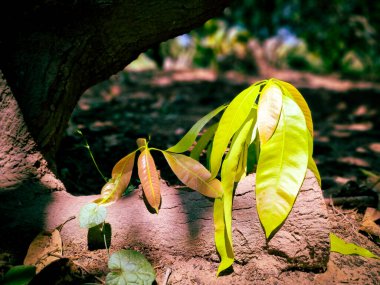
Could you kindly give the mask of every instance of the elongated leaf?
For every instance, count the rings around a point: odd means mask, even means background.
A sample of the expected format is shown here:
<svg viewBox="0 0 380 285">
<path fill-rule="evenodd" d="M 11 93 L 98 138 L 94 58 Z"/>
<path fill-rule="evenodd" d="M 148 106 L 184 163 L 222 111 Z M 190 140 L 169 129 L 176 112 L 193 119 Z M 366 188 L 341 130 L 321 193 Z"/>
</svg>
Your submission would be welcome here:
<svg viewBox="0 0 380 285">
<path fill-rule="evenodd" d="M 305 117 L 307 127 L 311 135 L 313 136 L 313 124 L 311 112 L 308 105 L 306 101 L 299 91 L 294 86 L 287 82 L 279 80 L 276 79 L 275 82 L 279 83 L 281 87 L 282 87 L 286 90 L 284 91 L 288 91 L 291 96 L 298 105 L 302 111 Z M 284 93 L 287 95 L 287 92 Z"/>
<path fill-rule="evenodd" d="M 80 227 L 85 228 L 90 228 L 98 225 L 104 222 L 107 214 L 107 209 L 103 205 L 99 205 L 95 203 L 90 203 L 83 206 L 80 211 L 79 216 Z"/>
<path fill-rule="evenodd" d="M 101 197 L 92 202 L 100 205 L 107 206 L 112 204 L 121 198 L 121 197 L 128 185 L 130 181 L 134 164 L 135 156 L 135 151 L 126 156 L 116 163 L 112 171 L 112 179 L 104 185 L 101 191 Z"/>
<path fill-rule="evenodd" d="M 199 192 L 204 195 L 208 197 L 215 198 L 223 196 L 223 191 L 222 186 L 219 180 L 215 179 L 210 180 L 211 174 L 201 163 L 187 156 L 181 154 L 171 153 L 164 151 L 162 151 L 168 163 L 172 170 L 181 182 L 190 188 Z"/>
<path fill-rule="evenodd" d="M 280 117 L 282 106 L 282 91 L 273 81 L 269 81 L 261 93 L 258 105 L 257 116 L 257 122 L 259 135 L 261 143 L 264 144 L 271 138 L 277 126 Z"/>
<path fill-rule="evenodd" d="M 304 179 L 306 171 L 308 159 L 308 134 L 304 117 L 302 112 L 296 103 L 289 98 L 284 96 L 283 99 L 283 108 L 278 125 L 271 139 L 266 143 L 261 146 L 261 152 L 258 163 L 257 170 L 256 193 L 258 214 L 265 231 L 267 238 L 287 217 L 292 207 Z"/>
<path fill-rule="evenodd" d="M 38 273 L 49 264 L 59 259 L 52 255 L 62 255 L 62 242 L 61 238 L 60 233 L 57 229 L 50 231 L 43 231 L 37 235 L 29 246 L 26 256 L 23 263 L 25 265 L 30 265 L 36 267 L 36 273 Z"/>
<path fill-rule="evenodd" d="M 214 202 L 214 210 L 213 214 L 214 220 L 214 233 L 215 243 L 216 247 L 221 259 L 221 262 L 218 267 L 217 276 L 223 271 L 230 267 L 234 261 L 234 257 L 232 245 L 229 240 L 227 236 L 225 221 L 224 212 L 224 202 L 222 198 L 217 198 Z"/>
<path fill-rule="evenodd" d="M 309 154 L 308 163 L 308 169 L 310 169 L 314 174 L 317 180 L 320 187 L 321 187 L 321 178 L 316 164 L 313 158 L 313 138 L 311 134 L 309 132 L 308 137 Z"/>
<path fill-rule="evenodd" d="M 190 157 L 198 161 L 201 153 L 206 147 L 213 137 L 218 126 L 218 123 L 215 123 L 207 129 L 207 130 L 201 137 L 197 142 L 197 143 L 193 149 L 190 154 Z"/>
<path fill-rule="evenodd" d="M 330 232 L 330 247 L 332 252 L 335 252 L 346 255 L 359 255 L 365 257 L 371 258 L 380 259 L 380 256 L 378 256 L 374 254 L 370 251 L 353 243 L 348 243 L 334 234 Z"/>
<path fill-rule="evenodd" d="M 220 121 L 214 137 L 213 144 L 213 148 L 211 153 L 210 164 L 211 171 L 212 177 L 216 177 L 219 171 L 222 159 L 222 158 L 231 139 L 234 134 L 242 125 L 245 121 L 252 109 L 254 103 L 259 93 L 260 87 L 259 85 L 254 85 L 244 90 L 234 98 L 228 107 L 223 114 Z"/>
<path fill-rule="evenodd" d="M 196 122 L 193 126 L 184 136 L 177 144 L 167 149 L 167 151 L 178 153 L 181 153 L 187 151 L 194 142 L 200 131 L 210 120 L 227 107 L 227 105 L 222 105 L 209 113 Z"/>
<path fill-rule="evenodd" d="M 226 254 L 221 254 L 221 263 L 219 267 L 218 274 L 225 269 L 225 266 L 230 266 L 231 259 L 234 260 L 234 255 L 232 245 L 232 210 L 234 186 L 238 169 L 241 162 L 244 158 L 244 148 L 248 145 L 246 144 L 248 137 L 251 138 L 252 126 L 254 117 L 251 114 L 248 119 L 234 136 L 232 141 L 230 150 L 225 159 L 222 166 L 221 176 L 224 193 L 222 199 L 222 203 L 218 202 L 214 202 L 214 207 L 223 207 L 224 223 L 224 231 L 215 232 L 215 235 L 218 239 L 218 247 L 217 249 Z M 219 217 L 221 210 L 219 209 L 214 209 L 215 216 Z"/>
<path fill-rule="evenodd" d="M 106 285 L 135 285 L 139 284 L 144 285 L 148 285 L 152 284 L 156 278 L 156 274 L 152 266 L 149 262 L 145 257 L 145 256 L 138 252 L 133 250 L 125 250 L 123 249 L 112 254 L 108 262 L 108 266 L 111 271 L 106 277 Z"/>
<path fill-rule="evenodd" d="M 158 173 L 152 156 L 148 148 L 145 148 L 141 153 L 138 159 L 138 175 L 140 179 L 146 199 L 150 206 L 155 209 L 157 214 L 160 204 L 161 200 L 160 189 L 160 183 Z"/>
<path fill-rule="evenodd" d="M 26 285 L 30 283 L 30 282 L 34 277 L 36 273 L 36 267 L 34 266 L 18 265 L 13 267 L 5 274 L 4 278 L 1 283 L 3 285 Z"/>
</svg>

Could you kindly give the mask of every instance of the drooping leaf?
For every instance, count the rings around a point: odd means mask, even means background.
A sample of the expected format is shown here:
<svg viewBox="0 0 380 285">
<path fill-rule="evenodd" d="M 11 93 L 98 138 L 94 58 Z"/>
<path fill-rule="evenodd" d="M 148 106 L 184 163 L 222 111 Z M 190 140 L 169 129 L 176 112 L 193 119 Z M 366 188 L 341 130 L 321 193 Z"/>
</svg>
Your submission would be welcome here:
<svg viewBox="0 0 380 285">
<path fill-rule="evenodd" d="M 260 85 L 253 85 L 248 88 L 244 90 L 235 97 L 231 102 L 228 107 L 224 112 L 221 118 L 213 140 L 213 148 L 211 153 L 210 164 L 211 171 L 212 177 L 216 177 L 219 171 L 222 159 L 222 158 L 231 139 L 234 134 L 241 126 L 245 121 L 248 116 L 259 93 L 260 89 Z"/>
<path fill-rule="evenodd" d="M 330 251 L 335 252 L 346 255 L 359 255 L 365 257 L 371 258 L 380 259 L 380 257 L 374 254 L 370 251 L 353 243 L 348 243 L 334 234 L 330 232 Z"/>
<path fill-rule="evenodd" d="M 275 82 L 279 83 L 281 87 L 282 87 L 287 91 L 288 91 L 291 96 L 298 105 L 302 111 L 304 115 L 306 122 L 307 127 L 311 135 L 313 136 L 313 124 L 311 112 L 308 105 L 306 101 L 300 92 L 294 86 L 287 82 L 276 79 L 275 78 Z M 284 93 L 287 94 L 287 92 Z"/>
<path fill-rule="evenodd" d="M 309 154 L 308 163 L 308 169 L 310 169 L 314 174 L 317 180 L 320 187 L 321 187 L 321 178 L 316 164 L 313 158 L 313 138 L 311 134 L 309 132 L 308 137 Z"/>
<path fill-rule="evenodd" d="M 36 267 L 36 273 L 38 273 L 49 264 L 60 258 L 50 255 L 62 255 L 62 242 L 61 238 L 60 233 L 57 229 L 55 229 L 51 231 L 43 231 L 37 235 L 29 246 L 26 256 L 23 263 L 25 265 L 30 265 Z"/>
<path fill-rule="evenodd" d="M 258 131 L 261 143 L 264 144 L 271 138 L 277 126 L 280 117 L 282 106 L 282 92 L 280 88 L 273 81 L 269 81 L 261 93 L 258 105 L 257 115 L 257 119 Z"/>
<path fill-rule="evenodd" d="M 35 266 L 25 265 L 18 265 L 13 267 L 5 274 L 3 279 L 1 283 L 3 285 L 25 285 L 29 284 L 31 280 L 32 280 L 36 273 L 36 268 Z"/>
<path fill-rule="evenodd" d="M 193 126 L 184 136 L 177 144 L 167 149 L 167 151 L 178 153 L 181 153 L 187 151 L 194 142 L 200 131 L 210 120 L 227 107 L 227 105 L 222 105 L 209 113 L 196 122 Z"/>
<path fill-rule="evenodd" d="M 269 141 L 261 146 L 261 150 L 257 168 L 256 181 L 256 188 L 257 208 L 260 220 L 264 228 L 267 238 L 287 217 L 293 205 L 300 188 L 305 177 L 308 159 L 308 133 L 304 117 L 302 112 L 296 103 L 289 98 L 284 96 L 282 111 L 277 128 L 272 137 Z"/>
<path fill-rule="evenodd" d="M 146 199 L 150 206 L 158 213 L 159 208 L 161 200 L 160 187 L 160 182 L 158 174 L 155 163 L 151 154 L 148 148 L 145 148 L 141 153 L 138 159 L 138 175 L 141 182 Z"/>
<path fill-rule="evenodd" d="M 230 267 L 234 261 L 234 255 L 232 245 L 229 241 L 227 234 L 226 229 L 224 214 L 224 202 L 222 198 L 218 198 L 214 200 L 214 209 L 213 213 L 214 221 L 214 235 L 215 243 L 216 247 L 221 259 L 221 262 L 218 267 L 217 276 L 223 271 Z"/>
<path fill-rule="evenodd" d="M 106 277 L 106 285 L 149 285 L 153 283 L 156 278 L 156 274 L 152 266 L 146 258 L 140 253 L 134 250 L 126 250 L 122 249 L 112 254 L 108 262 L 108 266 L 111 271 Z"/>
<path fill-rule="evenodd" d="M 101 197 L 92 202 L 100 205 L 107 206 L 112 204 L 121 198 L 121 197 L 128 185 L 130 181 L 134 164 L 135 156 L 135 151 L 126 156 L 116 163 L 112 171 L 112 179 L 104 185 L 101 191 Z"/>
<path fill-rule="evenodd" d="M 79 216 L 80 227 L 85 228 L 90 228 L 98 225 L 104 222 L 106 218 L 107 214 L 107 210 L 105 206 L 96 204 L 97 203 L 88 203 L 82 207 L 80 211 Z"/>
<path fill-rule="evenodd" d="M 239 166 L 244 163 L 240 161 L 246 159 L 244 152 L 247 145 L 247 139 L 251 140 L 251 135 L 254 118 L 254 116 L 250 115 L 239 131 L 236 132 L 233 138 L 230 149 L 223 163 L 221 173 L 221 180 L 224 192 L 222 199 L 222 202 L 216 201 L 214 203 L 214 219 L 218 219 L 223 212 L 224 219 L 224 230 L 217 228 L 223 226 L 220 221 L 216 220 L 219 224 L 214 227 L 219 230 L 215 232 L 215 236 L 218 241 L 218 252 L 220 249 L 221 263 L 219 266 L 218 274 L 230 266 L 234 259 L 232 236 L 232 215 L 233 193 L 237 175 L 243 175 L 237 171 L 239 171 Z M 216 209 L 215 207 L 223 207 L 223 211 L 220 209 Z"/>
<path fill-rule="evenodd" d="M 212 198 L 221 197 L 223 193 L 222 185 L 218 179 L 213 179 L 209 180 L 212 174 L 199 162 L 187 156 L 181 154 L 171 153 L 163 151 L 164 156 L 172 170 L 181 182 L 190 188 L 197 191 L 206 196 Z"/>
<path fill-rule="evenodd" d="M 207 130 L 201 137 L 197 142 L 197 143 L 190 153 L 190 157 L 198 161 L 201 153 L 206 147 L 213 137 L 218 126 L 218 123 L 215 123 L 207 129 Z"/>
</svg>

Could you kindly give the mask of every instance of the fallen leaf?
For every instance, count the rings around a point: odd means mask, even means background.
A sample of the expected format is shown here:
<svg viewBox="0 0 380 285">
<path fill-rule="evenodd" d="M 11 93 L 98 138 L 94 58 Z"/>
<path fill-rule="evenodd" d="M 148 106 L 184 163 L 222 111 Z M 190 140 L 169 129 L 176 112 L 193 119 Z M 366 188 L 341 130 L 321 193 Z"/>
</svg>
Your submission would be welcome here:
<svg viewBox="0 0 380 285">
<path fill-rule="evenodd" d="M 57 229 L 55 229 L 51 231 L 44 231 L 38 234 L 35 238 L 30 245 L 28 249 L 27 254 L 24 260 L 24 265 L 36 266 L 36 273 L 39 273 L 44 267 L 60 258 L 56 256 L 62 256 L 62 242 L 61 238 L 60 233 Z M 52 257 L 52 254 L 57 255 Z"/>
<path fill-rule="evenodd" d="M 360 229 L 360 230 L 365 232 L 371 235 L 371 236 L 375 236 L 380 237 L 380 226 L 376 224 L 376 221 L 380 219 L 380 211 L 374 208 L 368 207 L 366 210 Z"/>
</svg>

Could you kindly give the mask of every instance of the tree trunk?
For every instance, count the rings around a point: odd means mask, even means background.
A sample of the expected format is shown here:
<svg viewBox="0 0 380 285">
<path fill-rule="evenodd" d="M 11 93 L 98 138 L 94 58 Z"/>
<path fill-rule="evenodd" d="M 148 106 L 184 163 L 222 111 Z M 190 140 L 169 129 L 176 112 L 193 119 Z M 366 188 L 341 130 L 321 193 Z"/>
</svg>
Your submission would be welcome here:
<svg viewBox="0 0 380 285">
<path fill-rule="evenodd" d="M 17 180 L 35 176 L 35 169 L 47 163 L 38 152 L 38 149 L 53 167 L 54 157 L 72 112 L 82 92 L 94 84 L 118 72 L 141 53 L 153 45 L 186 32 L 200 25 L 210 18 L 219 15 L 230 0 L 180 1 L 176 0 L 162 1 L 153 0 L 143 1 L 106 1 L 102 0 L 58 1 L 37 0 L 31 1 L 21 0 L 3 3 L 1 9 L 0 25 L 6 28 L 0 40 L 0 69 L 8 83 L 18 104 L 13 99 L 9 89 L 3 90 L 0 108 L 1 118 L 2 147 L 0 151 L 0 188 L 9 186 Z M 35 156 L 30 158 L 31 152 Z"/>
<path fill-rule="evenodd" d="M 112 226 L 111 253 L 123 248 L 134 249 L 143 252 L 157 270 L 159 285 L 168 266 L 173 269 L 169 284 L 275 284 L 281 273 L 299 269 L 303 271 L 322 272 L 326 269 L 329 258 L 329 239 L 330 225 L 326 208 L 320 187 L 312 172 L 308 171 L 307 175 L 291 212 L 280 230 L 268 242 L 260 224 L 256 208 L 255 195 L 255 175 L 251 174 L 241 181 L 236 189 L 233 210 L 233 239 L 235 255 L 234 273 L 217 279 L 215 275 L 219 261 L 214 242 L 213 201 L 194 191 L 190 191 L 186 188 L 178 189 L 161 184 L 162 204 L 158 214 L 152 214 L 146 209 L 140 188 L 109 207 L 106 222 Z M 99 195 L 75 197 L 65 192 L 58 191 L 47 195 L 40 196 L 39 202 L 21 206 L 10 212 L 6 211 L 3 218 L 8 222 L 0 223 L 0 229 L 14 237 L 11 242 L 6 236 L 0 236 L 0 245 L 15 248 L 22 259 L 30 242 L 40 229 L 51 230 L 72 216 L 78 216 L 81 207 L 99 197 Z M 87 250 L 87 229 L 80 228 L 78 218 L 64 225 L 61 231 L 63 246 L 63 255 L 72 258 L 92 273 L 108 274 L 107 263 L 108 258 L 106 249 L 91 251 Z M 46 214 L 45 225 L 40 224 L 39 220 L 42 214 Z M 303 280 L 301 275 L 299 280 L 292 280 L 296 283 Z M 15 230 L 18 234 L 12 235 Z"/>
</svg>

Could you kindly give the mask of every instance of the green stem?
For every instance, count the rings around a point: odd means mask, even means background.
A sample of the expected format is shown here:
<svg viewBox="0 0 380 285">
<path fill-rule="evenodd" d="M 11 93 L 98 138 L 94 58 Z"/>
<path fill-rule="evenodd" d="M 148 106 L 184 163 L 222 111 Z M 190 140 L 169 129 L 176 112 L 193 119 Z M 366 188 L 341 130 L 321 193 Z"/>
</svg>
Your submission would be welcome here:
<svg viewBox="0 0 380 285">
<path fill-rule="evenodd" d="M 90 156 L 97 170 L 100 174 L 106 183 L 107 181 L 108 183 L 108 178 L 105 176 L 103 174 L 98 166 L 98 164 L 96 162 L 89 145 L 88 142 L 81 131 L 78 128 L 77 133 L 79 134 L 83 137 L 84 143 L 84 147 L 88 149 Z"/>
</svg>

